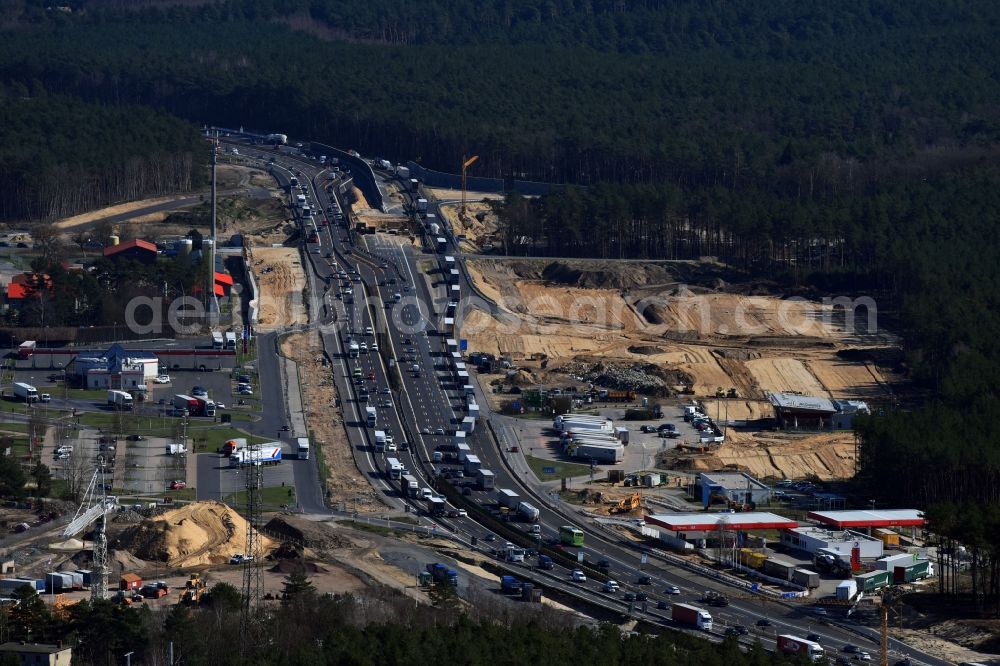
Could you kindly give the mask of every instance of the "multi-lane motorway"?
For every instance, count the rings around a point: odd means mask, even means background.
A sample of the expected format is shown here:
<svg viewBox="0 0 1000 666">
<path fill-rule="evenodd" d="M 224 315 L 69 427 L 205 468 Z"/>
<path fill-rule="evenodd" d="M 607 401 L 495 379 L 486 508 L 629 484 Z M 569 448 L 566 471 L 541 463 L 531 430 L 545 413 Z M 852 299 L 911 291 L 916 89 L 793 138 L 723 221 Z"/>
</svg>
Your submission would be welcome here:
<svg viewBox="0 0 1000 666">
<path fill-rule="evenodd" d="M 456 386 L 441 324 L 446 305 L 452 296 L 446 279 L 437 269 L 443 255 L 424 252 L 392 237 L 359 235 L 349 228 L 338 199 L 327 191 L 329 172 L 310 161 L 283 154 L 260 151 L 264 160 L 274 159 L 271 171 L 286 188 L 292 175 L 304 187 L 314 211 L 320 243 L 306 243 L 305 252 L 312 265 L 317 300 L 310 313 L 330 357 L 349 439 L 358 467 L 391 505 L 423 512 L 423 504 L 400 495 L 398 484 L 387 479 L 386 457 L 395 457 L 425 486 L 431 487 L 433 475 L 459 466 L 432 462 L 435 447 L 449 443 L 465 411 L 463 387 Z M 652 558 L 642 566 L 640 549 L 590 526 L 577 523 L 586 533 L 585 557 L 591 562 L 608 560 L 610 575 L 622 583 L 623 591 L 646 592 L 650 601 L 633 609 L 636 614 L 654 621 L 665 621 L 670 611 L 656 609 L 657 601 L 698 600 L 707 589 L 729 592 L 723 585 Z M 877 635 L 869 628 L 821 614 L 813 608 L 737 597 L 725 609 L 712 608 L 718 633 L 735 624 L 751 628 L 751 635 L 773 636 L 778 633 L 817 634 L 826 648 L 835 651 L 845 644 L 855 644 L 872 653 L 877 652 Z M 495 472 L 497 486 L 513 489 L 539 508 L 542 537 L 546 542 L 556 540 L 559 526 L 574 523 L 573 517 L 534 492 L 513 471 L 504 456 L 512 455 L 497 445 L 486 428 L 488 402 L 476 386 L 483 413 L 474 432 L 467 434 L 466 440 L 485 468 Z M 303 511 L 323 512 L 318 475 L 313 461 L 301 461 L 294 474 Z M 599 581 L 569 583 L 569 570 L 558 567 L 541 575 L 551 576 L 551 586 L 583 588 L 625 608 L 624 595 L 604 595 Z M 496 538 L 469 518 L 434 517 L 433 522 L 466 537 Z M 397 444 L 406 442 L 406 451 L 375 452 L 374 430 L 391 433 Z M 893 641 L 890 648 L 898 655 L 907 654 L 916 662 L 944 665 L 948 663 Z M 474 293 L 450 235 L 447 252 L 457 257 L 461 273 L 459 284 L 463 298 Z M 495 504 L 495 492 L 470 489 L 467 499 L 489 509 Z M 265 401 L 266 428 L 285 421 L 280 407 Z M 366 427 L 365 407 L 376 407 L 377 427 Z M 369 348 L 353 359 L 347 353 L 351 340 Z M 278 363 L 261 353 L 261 376 L 271 375 L 266 363 Z M 677 585 L 680 595 L 666 595 L 666 588 Z M 636 584 L 643 575 L 651 577 L 648 585 Z M 443 219 L 433 202 L 429 211 Z M 427 274 L 420 265 L 433 267 Z M 290 201 L 301 191 L 290 192 Z"/>
</svg>

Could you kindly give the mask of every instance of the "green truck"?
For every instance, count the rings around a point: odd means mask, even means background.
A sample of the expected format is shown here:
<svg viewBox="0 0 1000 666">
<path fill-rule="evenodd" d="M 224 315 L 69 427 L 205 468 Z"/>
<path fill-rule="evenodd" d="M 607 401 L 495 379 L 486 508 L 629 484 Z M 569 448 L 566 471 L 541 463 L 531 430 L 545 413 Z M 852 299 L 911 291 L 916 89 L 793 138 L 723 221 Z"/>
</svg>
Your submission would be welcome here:
<svg viewBox="0 0 1000 666">
<path fill-rule="evenodd" d="M 871 592 L 886 586 L 893 582 L 893 572 L 881 570 L 877 570 L 868 573 L 856 575 L 854 578 L 860 592 Z"/>
<path fill-rule="evenodd" d="M 896 566 L 893 571 L 895 583 L 909 583 L 931 576 L 931 571 L 930 562 L 925 560 L 915 562 L 912 564 L 904 566 Z"/>
</svg>

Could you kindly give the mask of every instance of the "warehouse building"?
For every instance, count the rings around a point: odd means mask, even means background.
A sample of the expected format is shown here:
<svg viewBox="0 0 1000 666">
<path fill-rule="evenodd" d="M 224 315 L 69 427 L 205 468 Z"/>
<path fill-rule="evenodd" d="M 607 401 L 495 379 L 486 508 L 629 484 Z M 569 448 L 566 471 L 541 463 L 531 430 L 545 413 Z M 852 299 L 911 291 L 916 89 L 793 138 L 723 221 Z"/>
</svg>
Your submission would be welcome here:
<svg viewBox="0 0 1000 666">
<path fill-rule="evenodd" d="M 854 418 L 859 414 L 866 414 L 870 412 L 867 403 L 861 401 L 837 400 L 816 396 L 807 396 L 795 393 L 774 392 L 767 395 L 774 409 L 775 416 L 780 427 L 790 429 L 831 430 L 843 430 L 852 428 Z"/>
<path fill-rule="evenodd" d="M 80 355 L 72 363 L 72 373 L 76 378 L 78 385 L 91 389 L 102 389 L 106 388 L 127 390 L 150 384 L 158 374 L 159 362 L 155 355 L 145 352 L 125 350 L 121 345 L 115 344 L 101 355 Z"/>
<path fill-rule="evenodd" d="M 714 502 L 718 503 L 720 499 L 729 502 L 754 506 L 769 503 L 772 497 L 771 488 L 749 475 L 741 472 L 707 472 L 699 474 L 696 484 L 701 490 L 702 503 L 706 508 Z"/>
</svg>

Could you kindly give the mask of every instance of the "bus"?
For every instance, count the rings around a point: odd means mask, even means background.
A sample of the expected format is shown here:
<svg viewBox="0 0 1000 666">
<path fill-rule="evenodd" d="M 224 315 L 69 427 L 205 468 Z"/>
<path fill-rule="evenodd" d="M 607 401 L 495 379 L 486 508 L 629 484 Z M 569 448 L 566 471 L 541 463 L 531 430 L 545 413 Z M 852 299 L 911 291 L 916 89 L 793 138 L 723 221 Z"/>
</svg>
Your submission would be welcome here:
<svg viewBox="0 0 1000 666">
<path fill-rule="evenodd" d="M 402 477 L 403 468 L 397 458 L 388 458 L 386 463 L 390 480 L 398 480 Z"/>
<path fill-rule="evenodd" d="M 582 547 L 584 544 L 584 532 L 577 528 L 570 526 L 561 526 L 559 529 L 559 533 L 560 543 L 569 546 Z"/>
</svg>

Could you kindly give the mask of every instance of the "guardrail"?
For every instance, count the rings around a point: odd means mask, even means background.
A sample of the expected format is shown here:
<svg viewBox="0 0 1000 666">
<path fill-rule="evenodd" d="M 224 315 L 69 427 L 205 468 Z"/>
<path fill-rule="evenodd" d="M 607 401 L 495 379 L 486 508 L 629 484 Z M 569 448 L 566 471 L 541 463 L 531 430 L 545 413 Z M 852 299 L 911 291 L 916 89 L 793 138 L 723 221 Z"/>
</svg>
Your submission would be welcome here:
<svg viewBox="0 0 1000 666">
<path fill-rule="evenodd" d="M 339 149 L 317 142 L 310 142 L 310 150 L 314 153 L 324 153 L 328 156 L 334 156 L 351 166 L 351 174 L 356 180 L 370 206 L 386 213 L 386 208 L 383 195 L 379 187 L 373 170 L 370 165 L 361 158 Z"/>
</svg>

